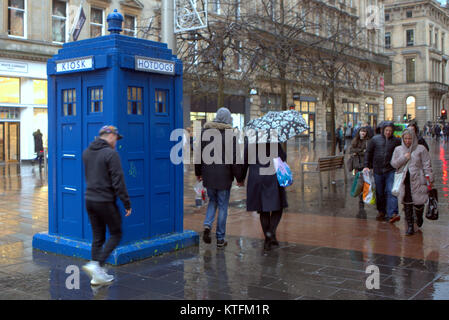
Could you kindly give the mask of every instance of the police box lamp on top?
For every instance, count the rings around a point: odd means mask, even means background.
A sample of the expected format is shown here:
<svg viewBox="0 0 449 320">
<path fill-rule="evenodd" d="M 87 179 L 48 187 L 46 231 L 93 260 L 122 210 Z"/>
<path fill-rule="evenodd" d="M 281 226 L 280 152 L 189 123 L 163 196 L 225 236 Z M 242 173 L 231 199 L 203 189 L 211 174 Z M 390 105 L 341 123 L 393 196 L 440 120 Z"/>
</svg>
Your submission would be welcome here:
<svg viewBox="0 0 449 320">
<path fill-rule="evenodd" d="M 118 128 L 116 127 L 111 125 L 108 125 L 104 126 L 100 129 L 99 134 L 100 136 L 104 134 L 107 134 L 112 133 L 117 135 L 117 139 L 119 140 L 123 138 L 123 137 L 120 133 L 119 135 Z"/>
<path fill-rule="evenodd" d="M 117 9 L 113 9 L 115 10 L 107 16 L 108 27 L 108 31 L 112 34 L 120 34 L 122 31 L 122 27 L 123 17 L 118 11 L 117 13 Z"/>
</svg>

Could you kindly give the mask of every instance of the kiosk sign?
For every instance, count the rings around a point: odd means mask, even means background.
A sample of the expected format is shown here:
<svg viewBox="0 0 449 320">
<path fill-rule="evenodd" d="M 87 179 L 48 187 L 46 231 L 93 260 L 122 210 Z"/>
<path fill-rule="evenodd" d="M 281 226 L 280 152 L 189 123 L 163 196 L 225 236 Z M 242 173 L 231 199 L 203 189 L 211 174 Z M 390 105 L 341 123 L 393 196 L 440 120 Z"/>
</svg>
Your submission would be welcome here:
<svg viewBox="0 0 449 320">
<path fill-rule="evenodd" d="M 135 59 L 135 70 L 158 73 L 173 75 L 175 74 L 175 63 L 170 61 L 141 57 L 136 56 Z"/>
<path fill-rule="evenodd" d="M 56 63 L 56 72 L 71 72 L 75 71 L 88 70 L 93 68 L 93 59 L 92 57 L 89 57 L 85 58 L 70 60 L 61 61 Z"/>
</svg>

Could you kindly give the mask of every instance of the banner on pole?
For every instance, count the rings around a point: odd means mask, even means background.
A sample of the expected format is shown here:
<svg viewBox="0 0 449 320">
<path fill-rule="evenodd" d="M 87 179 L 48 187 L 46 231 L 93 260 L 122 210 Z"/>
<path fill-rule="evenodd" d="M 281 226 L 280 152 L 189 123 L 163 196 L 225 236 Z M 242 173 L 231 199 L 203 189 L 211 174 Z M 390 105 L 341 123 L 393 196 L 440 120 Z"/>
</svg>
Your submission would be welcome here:
<svg viewBox="0 0 449 320">
<path fill-rule="evenodd" d="M 81 2 L 80 8 L 77 15 L 76 21 L 73 26 L 71 33 L 73 38 L 73 41 L 77 41 L 78 38 L 84 24 L 86 20 L 86 18 Z"/>
</svg>

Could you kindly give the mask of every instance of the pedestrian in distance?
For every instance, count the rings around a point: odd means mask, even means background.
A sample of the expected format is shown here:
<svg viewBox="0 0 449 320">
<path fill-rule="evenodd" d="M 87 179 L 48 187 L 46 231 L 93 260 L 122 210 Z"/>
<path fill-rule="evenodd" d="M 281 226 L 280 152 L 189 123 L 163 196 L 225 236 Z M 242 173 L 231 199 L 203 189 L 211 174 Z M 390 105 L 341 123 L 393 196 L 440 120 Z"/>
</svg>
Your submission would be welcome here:
<svg viewBox="0 0 449 320">
<path fill-rule="evenodd" d="M 345 145 L 344 149 L 345 153 L 347 152 L 350 147 L 353 137 L 353 132 L 352 123 L 350 122 L 347 127 L 346 126 L 344 133 L 345 131 Z"/>
<path fill-rule="evenodd" d="M 352 168 L 357 172 L 363 171 L 364 165 L 364 160 L 368 142 L 370 139 L 368 130 L 366 127 L 362 127 L 358 132 L 357 136 L 353 139 L 350 150 L 350 155 L 352 163 Z M 364 207 L 363 194 L 360 194 L 359 201 L 359 211 L 358 216 L 364 216 L 365 212 Z"/>
<path fill-rule="evenodd" d="M 273 158 L 280 157 L 285 163 L 287 156 L 280 143 L 256 143 L 252 147 L 248 143 L 245 139 L 244 164 L 241 180 L 244 180 L 248 173 L 247 188 L 247 211 L 257 211 L 259 215 L 263 233 L 265 237 L 264 246 L 264 251 L 267 252 L 271 250 L 272 246 L 279 246 L 276 235 L 276 231 L 281 219 L 283 213 L 283 209 L 288 207 L 287 198 L 285 188 L 280 186 L 277 177 L 276 172 L 271 173 L 263 171 L 270 167 L 274 169 Z M 260 158 L 259 149 L 265 150 L 267 160 L 265 162 Z M 272 152 L 271 148 L 277 148 L 276 152 Z"/>
<path fill-rule="evenodd" d="M 33 134 L 35 150 L 35 152 L 37 156 L 35 160 L 38 160 L 39 164 L 39 169 L 41 169 L 43 157 L 44 157 L 43 137 L 42 133 L 41 133 L 40 129 L 37 129 Z"/>
<path fill-rule="evenodd" d="M 449 142 L 449 124 L 447 123 L 446 123 L 443 129 L 444 136 L 445 142 Z"/>
<path fill-rule="evenodd" d="M 424 146 L 418 144 L 418 140 L 413 130 L 407 129 L 402 134 L 402 143 L 395 150 L 390 164 L 400 173 L 407 170 L 401 182 L 398 199 L 404 206 L 405 217 L 407 222 L 408 227 L 406 235 L 414 235 L 414 213 L 416 214 L 418 227 L 423 226 L 423 217 L 424 207 L 428 199 L 427 176 L 432 184 L 434 180 L 430 155 Z"/>
<path fill-rule="evenodd" d="M 413 121 L 410 121 L 407 127 L 407 128 L 412 129 L 417 137 L 418 144 L 422 145 L 423 146 L 429 151 L 429 147 L 427 143 L 422 135 L 420 135 L 420 131 L 416 121 L 415 120 L 411 120 Z"/>
<path fill-rule="evenodd" d="M 340 153 L 343 151 L 344 145 L 344 135 L 343 130 L 341 125 L 337 128 L 335 136 L 336 136 L 336 144 L 338 148 Z"/>
<path fill-rule="evenodd" d="M 201 143 L 201 162 L 195 165 L 195 174 L 198 181 L 203 181 L 203 184 L 206 189 L 209 200 L 204 223 L 203 241 L 208 244 L 211 243 L 211 229 L 218 209 L 216 232 L 217 247 L 220 248 L 228 245 L 225 239 L 226 231 L 226 226 L 231 187 L 234 179 L 241 176 L 242 164 L 236 164 L 236 139 L 233 137 L 232 158 L 232 163 L 226 163 L 226 153 L 230 152 L 231 146 L 226 146 L 225 136 L 227 131 L 233 133 L 232 121 L 233 122 L 230 111 L 226 107 L 218 108 L 215 119 L 211 122 L 206 122 L 202 131 L 200 139 Z M 215 137 L 208 141 L 203 141 L 201 137 L 207 134 L 212 134 L 215 132 L 220 134 L 221 141 L 214 143 L 219 143 L 222 151 L 222 157 L 218 164 L 215 160 L 208 165 L 203 158 L 203 151 L 209 144 L 214 142 Z M 210 156 L 214 156 L 214 151 L 212 151 Z"/>
<path fill-rule="evenodd" d="M 122 237 L 122 218 L 116 203 L 116 199 L 120 198 L 126 211 L 126 217 L 130 215 L 132 211 L 129 197 L 125 182 L 124 175 L 119 155 L 115 149 L 117 141 L 122 138 L 116 127 L 110 125 L 100 128 L 99 135 L 84 151 L 82 156 L 85 170 L 86 186 L 85 196 L 86 208 L 92 228 L 93 239 L 92 242 L 92 260 L 87 264 L 83 266 L 83 270 L 90 276 L 92 285 L 98 285 L 110 283 L 114 280 L 113 276 L 108 274 L 104 266 L 106 260 L 120 242 Z M 105 245 L 105 239 L 106 227 L 109 229 L 110 236 Z"/>
<path fill-rule="evenodd" d="M 375 136 L 369 141 L 366 153 L 365 154 L 365 165 L 364 172 L 368 172 L 373 168 L 376 190 L 376 204 L 378 212 L 376 219 L 379 221 L 385 221 L 385 216 L 391 224 L 400 220 L 400 216 L 398 213 L 398 203 L 397 199 L 391 192 L 394 180 L 394 175 L 395 169 L 391 166 L 390 162 L 395 148 L 401 144 L 401 140 L 393 135 L 394 126 L 393 122 L 384 121 L 380 129 L 381 133 Z"/>
<path fill-rule="evenodd" d="M 437 141 L 439 141 L 441 134 L 441 128 L 439 124 L 436 124 L 435 127 L 434 132 L 435 130 L 435 136 Z"/>
</svg>

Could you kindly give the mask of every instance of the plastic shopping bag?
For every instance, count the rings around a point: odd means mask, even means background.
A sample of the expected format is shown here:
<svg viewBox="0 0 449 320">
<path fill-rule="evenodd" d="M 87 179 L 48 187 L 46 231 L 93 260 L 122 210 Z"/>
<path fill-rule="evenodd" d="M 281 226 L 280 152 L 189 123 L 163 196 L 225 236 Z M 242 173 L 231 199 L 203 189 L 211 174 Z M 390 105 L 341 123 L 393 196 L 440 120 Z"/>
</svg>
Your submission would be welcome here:
<svg viewBox="0 0 449 320">
<path fill-rule="evenodd" d="M 197 207 L 201 207 L 205 201 L 206 199 L 206 191 L 203 185 L 203 183 L 204 182 L 200 181 L 199 182 L 198 181 L 194 187 L 194 190 L 196 194 L 195 201 Z"/>
<path fill-rule="evenodd" d="M 279 184 L 282 187 L 287 187 L 293 184 L 293 176 L 291 171 L 289 167 L 286 163 L 281 160 L 282 159 L 278 157 L 273 159 L 274 166 Z"/>
<path fill-rule="evenodd" d="M 358 171 L 355 176 L 355 177 L 351 190 L 351 196 L 354 197 L 358 197 L 363 191 L 364 182 L 363 177 L 363 173 L 360 171 Z"/>
<path fill-rule="evenodd" d="M 363 177 L 364 181 L 363 188 L 363 199 L 364 203 L 374 205 L 376 204 L 375 189 L 374 180 L 372 176 L 371 176 L 369 172 L 363 172 Z"/>
</svg>

